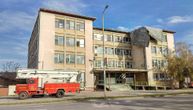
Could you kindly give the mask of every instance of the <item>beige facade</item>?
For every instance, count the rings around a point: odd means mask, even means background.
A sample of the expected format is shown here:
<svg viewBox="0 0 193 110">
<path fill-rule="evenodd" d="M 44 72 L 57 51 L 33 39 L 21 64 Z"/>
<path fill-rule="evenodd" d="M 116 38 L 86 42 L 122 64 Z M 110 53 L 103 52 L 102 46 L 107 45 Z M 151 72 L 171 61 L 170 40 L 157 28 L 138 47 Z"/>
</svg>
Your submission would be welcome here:
<svg viewBox="0 0 193 110">
<path fill-rule="evenodd" d="M 103 50 L 103 39 L 102 28 L 93 28 L 93 22 L 96 18 L 78 15 L 45 9 L 40 9 L 31 37 L 28 47 L 28 68 L 34 68 L 50 70 L 65 70 L 80 71 L 82 74 L 82 85 L 87 89 L 92 89 L 103 83 L 103 74 L 101 74 L 103 69 L 103 62 L 102 58 Z M 156 85 L 158 81 L 154 79 L 155 74 L 159 73 L 153 69 L 155 68 L 152 65 L 153 59 L 165 60 L 162 54 L 157 54 L 152 53 L 152 46 L 155 46 L 157 48 L 162 47 L 166 47 L 171 50 L 174 50 L 174 40 L 172 32 L 165 31 L 164 34 L 167 34 L 167 42 L 155 42 L 151 40 L 148 47 L 143 47 L 132 45 L 130 36 L 129 32 L 118 31 L 118 30 L 105 29 L 104 37 L 105 43 L 105 53 L 107 77 L 106 77 L 108 84 L 121 84 L 125 83 L 132 84 L 134 83 L 140 85 Z"/>
</svg>

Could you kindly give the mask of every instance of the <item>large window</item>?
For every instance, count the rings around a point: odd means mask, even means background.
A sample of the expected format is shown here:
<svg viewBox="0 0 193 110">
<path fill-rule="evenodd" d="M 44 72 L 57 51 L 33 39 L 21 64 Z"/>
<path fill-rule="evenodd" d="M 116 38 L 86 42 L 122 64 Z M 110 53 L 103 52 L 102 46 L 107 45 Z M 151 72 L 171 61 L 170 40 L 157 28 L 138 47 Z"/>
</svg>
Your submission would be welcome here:
<svg viewBox="0 0 193 110">
<path fill-rule="evenodd" d="M 115 36 L 114 39 L 115 42 L 122 42 L 123 40 L 121 36 Z"/>
<path fill-rule="evenodd" d="M 164 42 L 167 42 L 167 35 L 165 33 L 162 38 L 163 43 Z"/>
<path fill-rule="evenodd" d="M 66 23 L 66 29 L 74 30 L 75 28 L 75 22 L 70 20 L 67 20 Z"/>
<path fill-rule="evenodd" d="M 64 54 L 60 53 L 55 53 L 54 60 L 55 63 L 64 63 Z"/>
<path fill-rule="evenodd" d="M 103 38 L 103 35 L 99 34 L 94 34 L 94 40 L 101 40 L 102 42 Z"/>
<path fill-rule="evenodd" d="M 113 48 L 105 47 L 105 53 L 109 55 L 113 55 L 114 53 L 114 49 Z"/>
<path fill-rule="evenodd" d="M 114 67 L 114 61 L 112 60 L 108 60 L 107 65 L 107 67 Z"/>
<path fill-rule="evenodd" d="M 124 55 L 132 56 L 131 55 L 131 50 L 127 49 L 124 49 Z"/>
<path fill-rule="evenodd" d="M 103 47 L 101 46 L 95 46 L 95 51 L 94 49 L 95 53 L 99 54 L 103 54 Z"/>
<path fill-rule="evenodd" d="M 76 42 L 77 47 L 85 47 L 85 40 L 83 39 L 77 39 Z"/>
<path fill-rule="evenodd" d="M 85 64 L 85 56 L 83 55 L 78 55 L 76 56 L 77 64 Z"/>
<path fill-rule="evenodd" d="M 56 19 L 55 22 L 55 27 L 58 28 L 64 28 L 64 20 L 60 19 Z"/>
<path fill-rule="evenodd" d="M 69 64 L 74 64 L 75 62 L 75 55 L 73 54 L 67 54 L 66 57 L 66 63 Z"/>
<path fill-rule="evenodd" d="M 132 68 L 132 62 L 125 62 L 125 68 Z"/>
<path fill-rule="evenodd" d="M 103 61 L 99 60 L 95 60 L 94 62 L 94 66 L 98 68 L 104 67 L 103 66 Z"/>
<path fill-rule="evenodd" d="M 152 53 L 156 54 L 157 53 L 156 46 L 151 46 L 151 49 Z"/>
<path fill-rule="evenodd" d="M 55 45 L 64 45 L 64 38 L 65 37 L 61 36 L 56 35 L 55 38 Z"/>
<path fill-rule="evenodd" d="M 105 35 L 105 41 L 111 42 L 112 40 L 113 42 L 113 37 L 110 35 Z"/>
<path fill-rule="evenodd" d="M 75 39 L 73 38 L 67 37 L 66 40 L 66 46 L 75 46 Z"/>
<path fill-rule="evenodd" d="M 115 54 L 118 55 L 123 55 L 123 51 L 125 51 L 123 49 L 115 48 Z"/>
<path fill-rule="evenodd" d="M 84 31 L 85 29 L 85 24 L 80 22 L 77 22 L 76 25 L 76 30 L 80 31 Z"/>
</svg>

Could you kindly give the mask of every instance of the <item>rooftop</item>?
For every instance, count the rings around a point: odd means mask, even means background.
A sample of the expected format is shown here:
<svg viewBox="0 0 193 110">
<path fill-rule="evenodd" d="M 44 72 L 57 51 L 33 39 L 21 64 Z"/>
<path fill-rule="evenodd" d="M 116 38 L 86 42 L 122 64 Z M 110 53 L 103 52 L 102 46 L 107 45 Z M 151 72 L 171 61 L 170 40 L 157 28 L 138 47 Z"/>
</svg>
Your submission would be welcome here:
<svg viewBox="0 0 193 110">
<path fill-rule="evenodd" d="M 55 14 L 64 15 L 68 16 L 81 18 L 91 20 L 93 21 L 97 19 L 94 17 L 83 16 L 81 15 L 70 13 L 61 11 L 55 10 L 50 9 L 40 8 L 39 12 L 44 12 L 51 13 Z"/>
</svg>

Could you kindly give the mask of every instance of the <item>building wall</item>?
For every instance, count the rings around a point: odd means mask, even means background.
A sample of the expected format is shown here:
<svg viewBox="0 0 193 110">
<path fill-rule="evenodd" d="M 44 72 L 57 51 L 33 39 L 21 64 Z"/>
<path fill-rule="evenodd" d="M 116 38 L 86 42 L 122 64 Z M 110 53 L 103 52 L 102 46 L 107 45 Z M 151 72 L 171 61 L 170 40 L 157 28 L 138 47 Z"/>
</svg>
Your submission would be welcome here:
<svg viewBox="0 0 193 110">
<path fill-rule="evenodd" d="M 93 43 L 92 41 L 93 25 L 91 20 L 87 20 L 73 17 L 57 15 L 58 14 L 52 14 L 44 12 L 40 12 L 39 15 L 40 23 L 38 45 L 38 69 L 55 70 L 65 70 L 76 71 L 80 71 L 84 73 L 84 78 L 86 81 L 86 88 L 93 88 L 94 86 L 94 82 L 92 70 L 92 66 L 90 60 L 94 59 L 93 58 L 92 47 Z M 85 23 L 85 30 L 83 31 L 69 30 L 65 29 L 55 28 L 55 22 L 56 18 L 58 19 L 67 20 L 71 20 L 77 22 L 81 22 Z M 85 44 L 84 48 L 77 47 L 75 42 L 75 46 L 72 47 L 66 46 L 66 43 L 62 46 L 55 45 L 55 35 L 59 35 L 64 36 L 64 42 L 66 42 L 66 38 L 68 37 L 73 38 L 76 40 L 80 38 L 85 40 Z M 66 55 L 68 54 L 74 54 L 75 56 L 80 55 L 85 55 L 85 64 L 78 64 L 77 65 L 76 60 L 74 64 L 67 64 L 66 61 Z M 60 53 L 64 54 L 64 62 L 62 63 L 55 63 L 54 61 L 55 53 Z M 30 62 L 29 65 L 31 64 Z"/>
<path fill-rule="evenodd" d="M 92 70 L 93 70 L 91 59 L 92 61 L 94 57 L 93 50 L 93 46 L 92 48 L 93 42 L 92 38 L 93 32 L 93 22 L 89 20 L 86 20 L 85 23 L 85 52 L 86 60 L 85 64 L 86 64 L 85 66 L 86 72 L 85 76 L 86 74 L 85 80 L 86 78 L 86 88 L 89 89 L 93 89 L 94 87 L 94 74 Z"/>
<path fill-rule="evenodd" d="M 50 70 L 54 69 L 54 61 L 53 63 L 54 55 L 54 44 L 55 28 L 55 18 L 54 14 L 53 14 L 42 12 L 39 13 L 40 19 L 40 26 L 39 43 L 39 49 L 38 51 L 39 55 L 38 60 L 39 58 L 38 65 L 38 69 L 52 69 Z"/>
<path fill-rule="evenodd" d="M 113 52 L 110 54 L 106 53 L 107 50 L 105 49 L 105 56 L 103 57 L 107 58 L 107 64 L 110 65 L 109 62 L 113 62 L 113 65 L 111 66 L 107 66 L 108 69 L 119 69 L 123 70 L 128 69 L 125 65 L 126 62 L 131 62 L 129 63 L 134 64 L 133 60 L 132 59 L 132 50 L 130 41 L 126 41 L 123 39 L 130 39 L 129 34 L 125 32 L 126 33 L 116 32 L 108 31 L 104 31 L 105 40 L 104 44 L 105 48 L 108 48 L 113 49 Z M 102 60 L 103 54 L 103 50 L 100 52 L 97 51 L 98 48 L 103 48 L 103 35 L 102 30 L 96 29 L 94 29 L 93 38 L 93 51 L 95 59 L 94 66 L 94 68 L 102 69 L 102 67 L 103 63 L 99 61 L 104 61 Z M 122 53 L 123 54 L 118 54 L 116 53 L 116 49 L 120 49 Z M 122 52 L 125 51 L 125 50 L 130 51 L 131 55 L 129 55 Z M 107 41 L 107 36 L 111 36 L 111 40 L 109 41 Z M 119 37 L 120 41 L 115 41 L 116 37 Z M 121 62 L 122 64 L 122 66 L 121 66 L 117 63 Z M 100 38 L 101 36 L 101 40 Z"/>
<path fill-rule="evenodd" d="M 174 37 L 173 33 L 169 33 L 163 32 L 164 35 L 167 35 L 167 42 L 163 42 L 159 41 L 157 42 L 153 40 L 151 40 L 148 47 L 146 47 L 146 57 L 148 73 L 148 84 L 153 86 L 158 85 L 165 82 L 167 83 L 164 78 L 162 79 L 161 80 L 161 75 L 165 74 L 164 73 L 164 66 L 162 66 L 162 61 L 167 62 L 166 56 L 171 53 L 170 52 L 170 51 L 174 51 L 175 50 L 174 47 Z M 159 61 L 161 66 L 159 68 L 158 64 L 157 67 L 153 67 L 153 60 L 155 60 Z M 167 49 L 167 54 L 162 53 L 161 51 L 160 53 L 160 47 L 161 47 L 165 48 L 163 50 Z M 156 47 L 156 53 L 152 53 L 152 47 Z M 166 63 L 163 63 L 163 65 L 166 65 Z M 158 81 L 157 79 L 158 76 Z"/>
</svg>

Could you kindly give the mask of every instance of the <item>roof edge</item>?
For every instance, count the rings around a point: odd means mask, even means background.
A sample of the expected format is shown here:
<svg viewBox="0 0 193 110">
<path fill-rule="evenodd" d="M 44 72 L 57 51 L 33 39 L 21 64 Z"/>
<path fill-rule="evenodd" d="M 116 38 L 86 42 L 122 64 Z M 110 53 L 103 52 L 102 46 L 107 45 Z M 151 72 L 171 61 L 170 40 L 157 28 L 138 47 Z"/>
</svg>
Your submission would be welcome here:
<svg viewBox="0 0 193 110">
<path fill-rule="evenodd" d="M 128 34 L 130 32 L 117 30 L 116 29 L 112 29 L 104 28 L 104 31 L 116 32 L 123 33 L 127 33 Z M 102 28 L 97 27 L 93 27 L 93 29 L 100 30 L 102 30 Z"/>
<path fill-rule="evenodd" d="M 54 10 L 52 9 L 41 8 L 40 7 L 39 12 L 44 12 L 51 13 L 55 14 L 64 15 L 68 16 L 81 18 L 90 20 L 95 21 L 96 19 L 97 18 L 93 17 L 84 16 L 76 14 L 66 12 Z"/>
</svg>

